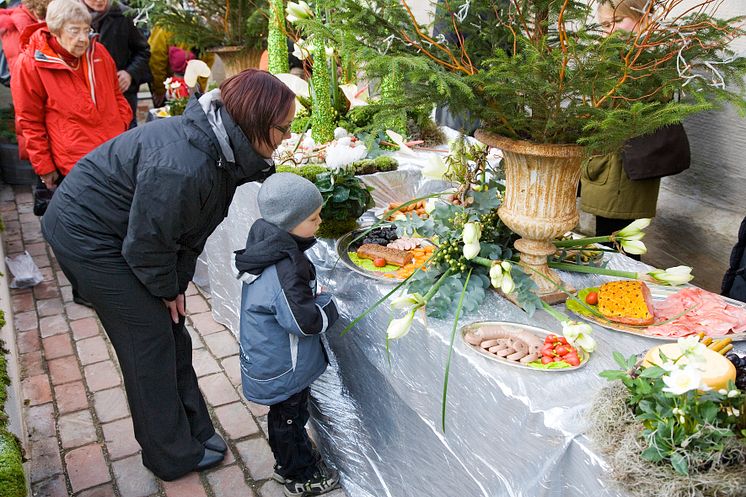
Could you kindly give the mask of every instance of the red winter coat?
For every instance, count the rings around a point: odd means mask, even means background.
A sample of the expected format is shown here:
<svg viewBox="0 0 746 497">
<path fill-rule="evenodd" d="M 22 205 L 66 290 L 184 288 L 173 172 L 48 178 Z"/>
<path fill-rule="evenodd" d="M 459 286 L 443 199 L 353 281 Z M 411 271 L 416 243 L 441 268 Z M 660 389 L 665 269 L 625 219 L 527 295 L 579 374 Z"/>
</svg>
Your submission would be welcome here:
<svg viewBox="0 0 746 497">
<path fill-rule="evenodd" d="M 104 47 L 93 38 L 87 51 L 80 59 L 86 77 L 85 81 L 64 62 L 49 46 L 50 32 L 43 23 L 37 26 L 29 26 L 20 37 L 23 52 L 19 55 L 11 82 L 11 88 L 16 114 L 26 140 L 30 160 L 36 173 L 41 176 L 56 171 L 66 176 L 80 158 L 101 144 L 126 130 L 132 118 L 132 110 L 119 89 L 114 61 Z"/>
<path fill-rule="evenodd" d="M 6 9 L 0 9 L 0 38 L 2 41 L 2 48 L 7 60 L 12 80 L 14 69 L 14 64 L 17 57 L 21 51 L 20 42 L 20 36 L 26 27 L 39 22 L 31 12 L 23 4 L 17 7 Z M 20 159 L 28 159 L 28 154 L 26 150 L 25 143 L 17 118 L 16 117 L 15 127 L 17 138 Z"/>
</svg>

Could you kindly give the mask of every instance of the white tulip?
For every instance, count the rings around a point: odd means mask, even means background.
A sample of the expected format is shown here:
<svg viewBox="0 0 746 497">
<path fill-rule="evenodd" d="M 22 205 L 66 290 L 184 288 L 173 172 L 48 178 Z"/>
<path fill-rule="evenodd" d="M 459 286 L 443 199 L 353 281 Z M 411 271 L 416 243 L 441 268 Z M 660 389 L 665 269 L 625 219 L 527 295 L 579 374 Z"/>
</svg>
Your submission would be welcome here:
<svg viewBox="0 0 746 497">
<path fill-rule="evenodd" d="M 448 171 L 448 167 L 441 157 L 436 155 L 433 155 L 428 159 L 421 172 L 423 176 L 433 179 L 442 180 L 444 176 Z"/>
<path fill-rule="evenodd" d="M 392 340 L 399 339 L 407 334 L 412 326 L 415 314 L 415 309 L 412 309 L 403 317 L 396 319 L 392 319 L 387 329 L 387 337 Z"/>
<path fill-rule="evenodd" d="M 474 222 L 468 222 L 464 224 L 462 234 L 462 238 L 465 244 L 469 244 L 476 243 L 480 240 L 481 236 L 481 224 Z"/>
<path fill-rule="evenodd" d="M 655 270 L 648 273 L 657 283 L 673 286 L 681 285 L 687 283 L 693 279 L 691 274 L 692 268 L 687 266 L 677 266 L 663 270 Z"/>
<path fill-rule="evenodd" d="M 624 252 L 628 254 L 641 255 L 646 253 L 647 249 L 644 243 L 640 240 L 636 240 L 620 239 L 619 242 Z"/>
<path fill-rule="evenodd" d="M 582 349 L 589 353 L 593 352 L 596 347 L 596 341 L 591 337 L 592 327 L 588 324 L 570 320 L 562 321 L 563 335 L 568 341 L 572 345 Z"/>
<path fill-rule="evenodd" d="M 503 293 L 507 295 L 511 293 L 515 290 L 515 283 L 510 273 L 506 271 L 503 276 L 500 288 Z"/>
<path fill-rule="evenodd" d="M 692 390 L 700 388 L 702 377 L 700 372 L 694 368 L 687 367 L 683 369 L 676 369 L 663 376 L 662 379 L 666 386 L 663 391 L 677 395 L 681 395 Z"/>
<path fill-rule="evenodd" d="M 418 308 L 424 306 L 426 302 L 425 301 L 421 294 L 417 293 L 411 294 L 406 294 L 399 297 L 395 299 L 389 304 L 392 309 L 407 309 Z"/>
<path fill-rule="evenodd" d="M 480 252 L 481 248 L 479 242 L 472 243 L 468 243 L 464 245 L 463 253 L 464 257 L 468 260 L 474 259 Z"/>
<path fill-rule="evenodd" d="M 615 234 L 616 238 L 626 238 L 637 235 L 641 231 L 648 227 L 651 223 L 651 218 L 642 218 L 634 221 L 630 224 Z"/>
</svg>

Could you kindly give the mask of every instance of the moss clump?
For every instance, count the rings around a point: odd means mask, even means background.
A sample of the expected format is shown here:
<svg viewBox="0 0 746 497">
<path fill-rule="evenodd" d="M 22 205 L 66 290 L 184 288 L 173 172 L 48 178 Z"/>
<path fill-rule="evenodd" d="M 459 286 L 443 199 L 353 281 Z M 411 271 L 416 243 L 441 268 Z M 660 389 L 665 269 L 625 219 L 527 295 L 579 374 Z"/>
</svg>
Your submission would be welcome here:
<svg viewBox="0 0 746 497">
<path fill-rule="evenodd" d="M 302 109 L 294 119 L 291 125 L 290 132 L 299 134 L 305 132 L 309 128 L 311 120 L 311 116 L 306 109 Z"/>
<path fill-rule="evenodd" d="M 26 488 L 21 455 L 21 448 L 19 443 L 15 436 L 5 430 L 0 430 L 0 494 L 4 497 L 26 497 Z"/>
<path fill-rule="evenodd" d="M 287 172 L 299 175 L 312 182 L 315 182 L 317 174 L 328 172 L 327 168 L 323 166 L 310 164 L 312 165 L 295 166 L 283 165 L 276 167 L 276 172 Z"/>
<path fill-rule="evenodd" d="M 331 219 L 323 220 L 316 235 L 317 237 L 324 238 L 337 238 L 358 228 L 357 219 L 347 219 L 343 220 Z"/>
<path fill-rule="evenodd" d="M 373 159 L 365 159 L 353 162 L 350 166 L 354 169 L 356 175 L 362 175 L 373 174 L 379 172 L 393 171 L 398 169 L 398 161 L 392 157 L 383 155 Z"/>
</svg>

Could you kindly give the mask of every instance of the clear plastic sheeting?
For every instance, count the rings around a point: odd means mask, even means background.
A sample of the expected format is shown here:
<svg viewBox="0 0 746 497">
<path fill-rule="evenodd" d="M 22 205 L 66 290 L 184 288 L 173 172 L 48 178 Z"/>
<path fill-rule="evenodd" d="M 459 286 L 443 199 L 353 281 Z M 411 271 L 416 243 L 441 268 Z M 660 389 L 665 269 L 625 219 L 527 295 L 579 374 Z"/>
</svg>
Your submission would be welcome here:
<svg viewBox="0 0 746 497">
<path fill-rule="evenodd" d="M 318 269 L 319 283 L 335 295 L 342 318 L 327 334 L 331 365 L 313 387 L 314 424 L 325 456 L 343 475 L 343 485 L 349 497 L 495 497 L 624 496 L 624 492 L 609 482 L 603 461 L 583 433 L 586 428 L 585 414 L 604 381 L 598 373 L 616 367 L 611 354 L 617 350 L 626 356 L 643 352 L 660 341 L 592 327 L 599 347 L 585 367 L 575 371 L 529 371 L 500 364 L 471 351 L 457 335 L 454 346 L 448 390 L 446 428 L 441 430 L 441 402 L 452 321 L 427 318 L 419 312 L 410 334 L 386 347 L 385 331 L 392 313 L 385 302 L 342 337 L 339 331 L 392 288 L 390 283 L 375 281 L 346 269 L 338 261 L 332 240 L 322 240 L 308 253 Z M 227 219 L 209 241 L 206 252 L 210 273 L 214 316 L 237 333 L 240 284 L 233 278 L 229 263 L 232 251 L 243 247 L 248 228 L 258 214 L 255 197 L 259 185 L 251 184 L 239 188 Z M 503 320 L 543 327 L 561 332 L 559 324 L 543 311 L 531 316 L 491 291 L 478 312 L 462 317 L 459 327 L 475 321 Z M 376 201 L 402 201 L 425 189 L 425 183 L 400 172 L 379 174 L 377 190 L 391 195 Z M 605 279 L 596 276 L 563 273 L 566 282 L 578 289 L 597 284 Z M 613 255 L 608 267 L 643 271 L 647 266 L 619 255 Z"/>
</svg>

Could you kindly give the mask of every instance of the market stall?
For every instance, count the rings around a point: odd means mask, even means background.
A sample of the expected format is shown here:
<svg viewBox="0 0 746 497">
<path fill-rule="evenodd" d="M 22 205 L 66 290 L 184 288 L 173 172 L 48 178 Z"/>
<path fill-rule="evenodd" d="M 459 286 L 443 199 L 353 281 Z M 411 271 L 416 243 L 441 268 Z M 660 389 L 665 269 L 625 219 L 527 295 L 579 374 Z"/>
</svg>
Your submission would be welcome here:
<svg viewBox="0 0 746 497">
<path fill-rule="evenodd" d="M 598 376 L 600 371 L 615 368 L 611 353 L 618 351 L 627 356 L 645 351 L 659 341 L 593 326 L 598 348 L 584 367 L 573 371 L 531 371 L 499 363 L 473 351 L 457 336 L 450 372 L 445 433 L 441 429 L 441 399 L 452 321 L 427 318 L 420 312 L 408 337 L 385 345 L 386 328 L 392 313 L 384 303 L 344 336 L 339 336 L 342 328 L 394 287 L 389 283 L 373 280 L 351 270 L 341 263 L 333 240 L 321 240 L 312 250 L 311 258 L 319 269 L 319 283 L 334 294 L 343 317 L 327 335 L 332 365 L 314 386 L 315 424 L 324 450 L 342 474 L 345 488 L 350 497 L 443 495 L 494 496 L 626 495 L 623 491 L 608 483 L 604 461 L 584 434 L 587 424 L 585 413 L 606 381 Z M 229 265 L 231 252 L 243 246 L 248 229 L 258 215 L 255 199 L 259 184 L 246 184 L 238 190 L 228 217 L 209 241 L 206 250 L 214 317 L 237 333 L 240 283 L 234 279 Z M 375 185 L 374 195 L 379 205 L 437 189 L 439 185 L 422 179 L 416 165 L 398 171 L 374 175 L 365 181 Z M 560 331 L 558 322 L 542 311 L 530 316 L 492 291 L 477 312 L 461 317 L 460 326 L 477 321 L 512 321 Z M 599 276 L 564 273 L 563 281 L 576 288 L 592 286 L 603 280 Z M 643 271 L 646 266 L 616 253 L 610 256 L 608 268 Z"/>
</svg>

